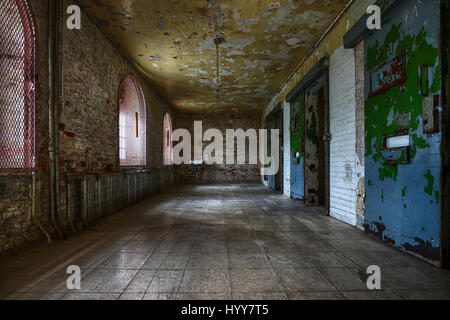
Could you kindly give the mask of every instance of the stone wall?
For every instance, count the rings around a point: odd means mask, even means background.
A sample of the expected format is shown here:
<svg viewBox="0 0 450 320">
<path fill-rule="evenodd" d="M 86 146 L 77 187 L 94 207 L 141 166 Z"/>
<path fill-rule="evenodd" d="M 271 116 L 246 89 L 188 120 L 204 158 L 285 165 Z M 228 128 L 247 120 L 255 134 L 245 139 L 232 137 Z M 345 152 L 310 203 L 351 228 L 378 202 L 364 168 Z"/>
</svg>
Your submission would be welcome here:
<svg viewBox="0 0 450 320">
<path fill-rule="evenodd" d="M 177 115 L 174 125 L 174 129 L 179 128 L 183 128 L 188 129 L 191 134 L 192 141 L 194 141 L 194 121 L 202 121 L 203 129 L 203 133 L 207 130 L 212 128 L 221 130 L 224 140 L 224 164 L 203 165 L 187 165 L 185 164 L 176 166 L 176 181 L 179 183 L 214 183 L 255 182 L 260 182 L 260 165 L 240 164 L 229 165 L 225 164 L 226 140 L 226 129 L 242 129 L 245 131 L 248 129 L 254 129 L 258 131 L 261 127 L 260 118 L 260 114 L 219 114 L 210 113 L 208 114 L 191 114 Z M 205 147 L 210 143 L 204 142 L 202 147 Z M 247 143 L 246 151 L 248 155 L 248 143 Z M 174 141 L 174 146 L 178 143 Z"/>
<path fill-rule="evenodd" d="M 142 87 L 147 105 L 147 163 L 143 177 L 135 181 L 145 181 L 143 191 L 125 204 L 129 204 L 169 186 L 174 180 L 174 168 L 162 166 L 162 129 L 164 113 L 168 112 L 174 117 L 172 109 L 157 93 L 131 64 L 107 39 L 83 12 L 81 26 L 81 30 L 70 30 L 65 27 L 65 19 L 62 20 L 61 67 L 62 79 L 59 125 L 59 210 L 57 218 L 67 238 L 75 233 L 69 222 L 72 218 L 80 228 L 82 201 L 81 184 L 83 180 L 106 181 L 98 186 L 103 189 L 89 188 L 87 197 L 97 197 L 98 201 L 91 201 L 92 206 L 98 206 L 99 202 L 114 203 L 107 196 L 109 174 L 122 181 L 126 175 L 133 174 L 133 170 L 120 174 L 118 144 L 118 90 L 120 82 L 126 75 L 133 75 Z M 39 51 L 38 62 L 37 139 L 36 198 L 35 213 L 44 229 L 54 238 L 55 234 L 49 220 L 49 179 L 48 134 L 49 130 L 48 103 L 49 92 L 48 41 L 48 0 L 30 0 L 35 18 Z M 24 174 L 0 174 L 0 252 L 18 248 L 44 235 L 31 217 L 32 201 L 31 193 L 32 177 L 30 173 Z M 124 205 L 117 205 L 98 212 L 102 215 L 120 209 Z M 63 5 L 63 13 L 67 6 L 74 3 L 64 0 Z"/>
<path fill-rule="evenodd" d="M 37 76 L 36 87 L 37 91 L 36 112 L 36 194 L 35 210 L 37 218 L 49 230 L 48 219 L 49 203 L 48 150 L 48 65 L 48 17 L 47 0 L 34 0 L 30 2 L 34 15 L 37 39 Z M 0 173 L 0 252 L 18 248 L 28 242 L 38 238 L 42 235 L 36 224 L 32 222 L 31 213 L 32 209 L 31 186 L 32 177 L 30 173 Z"/>
</svg>

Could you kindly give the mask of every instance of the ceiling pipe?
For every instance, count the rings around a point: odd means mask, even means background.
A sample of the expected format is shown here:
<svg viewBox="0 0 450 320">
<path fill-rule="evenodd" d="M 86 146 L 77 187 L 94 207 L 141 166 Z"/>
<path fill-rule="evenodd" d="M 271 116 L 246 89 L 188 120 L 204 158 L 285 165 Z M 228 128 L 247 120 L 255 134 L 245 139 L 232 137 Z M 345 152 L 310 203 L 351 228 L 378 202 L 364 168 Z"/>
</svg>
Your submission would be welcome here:
<svg viewBox="0 0 450 320">
<path fill-rule="evenodd" d="M 38 218 L 37 218 L 35 212 L 36 214 L 36 172 L 32 171 L 31 195 L 31 219 L 33 223 L 35 223 L 46 237 L 48 242 L 48 244 L 52 244 L 51 238 L 49 234 L 45 229 Z"/>
</svg>

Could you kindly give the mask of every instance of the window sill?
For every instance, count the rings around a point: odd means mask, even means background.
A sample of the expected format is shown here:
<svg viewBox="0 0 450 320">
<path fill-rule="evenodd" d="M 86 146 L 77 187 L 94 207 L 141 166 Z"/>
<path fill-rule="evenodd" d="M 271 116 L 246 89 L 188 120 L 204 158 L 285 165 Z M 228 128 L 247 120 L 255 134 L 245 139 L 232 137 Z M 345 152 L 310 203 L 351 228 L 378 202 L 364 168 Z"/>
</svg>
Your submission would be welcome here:
<svg viewBox="0 0 450 320">
<path fill-rule="evenodd" d="M 26 176 L 30 175 L 34 172 L 36 172 L 36 170 L 34 169 L 0 169 L 0 176 Z"/>
</svg>

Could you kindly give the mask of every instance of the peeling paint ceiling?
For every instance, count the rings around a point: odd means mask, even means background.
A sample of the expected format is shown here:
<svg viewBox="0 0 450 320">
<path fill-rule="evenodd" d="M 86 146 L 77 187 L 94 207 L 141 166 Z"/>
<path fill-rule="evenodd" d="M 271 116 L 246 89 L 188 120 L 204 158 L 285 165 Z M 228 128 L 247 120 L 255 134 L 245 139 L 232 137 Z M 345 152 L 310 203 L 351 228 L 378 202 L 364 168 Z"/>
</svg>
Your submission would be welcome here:
<svg viewBox="0 0 450 320">
<path fill-rule="evenodd" d="M 263 109 L 300 62 L 350 0 L 282 0 L 275 2 L 268 0 L 113 0 L 78 0 L 78 2 L 115 45 L 144 73 L 152 85 L 176 108 L 187 112 L 206 111 L 259 111 Z"/>
</svg>

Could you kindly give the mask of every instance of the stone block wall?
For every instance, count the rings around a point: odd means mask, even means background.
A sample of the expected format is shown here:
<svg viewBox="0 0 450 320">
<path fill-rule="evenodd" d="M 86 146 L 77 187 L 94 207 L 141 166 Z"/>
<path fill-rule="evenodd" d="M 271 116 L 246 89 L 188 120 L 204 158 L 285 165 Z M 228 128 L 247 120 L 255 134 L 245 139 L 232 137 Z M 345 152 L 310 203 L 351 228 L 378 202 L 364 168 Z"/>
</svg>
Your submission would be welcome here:
<svg viewBox="0 0 450 320">
<path fill-rule="evenodd" d="M 176 174 L 176 182 L 181 183 L 221 183 L 250 182 L 260 182 L 260 165 L 245 164 L 238 164 L 226 165 L 224 159 L 223 164 L 218 164 L 208 165 L 204 164 L 200 165 L 188 165 L 186 164 L 175 166 Z M 245 131 L 248 129 L 254 129 L 258 132 L 261 127 L 261 114 L 223 114 L 219 115 L 212 113 L 207 114 L 186 114 L 177 116 L 175 120 L 174 129 L 179 128 L 188 129 L 191 134 L 192 141 L 194 141 L 194 121 L 202 121 L 203 133 L 212 128 L 220 130 L 224 138 L 224 158 L 226 150 L 226 129 L 242 129 Z M 203 142 L 204 149 L 210 142 Z M 246 151 L 248 155 L 248 141 Z M 174 146 L 178 143 L 174 141 Z"/>
<path fill-rule="evenodd" d="M 82 213 L 81 182 L 86 179 L 100 185 L 102 189 L 92 187 L 86 191 L 88 198 L 97 199 L 90 202 L 88 210 L 97 210 L 96 217 L 112 212 L 141 199 L 169 186 L 174 182 L 174 168 L 162 166 L 162 130 L 164 113 L 168 112 L 174 117 L 172 107 L 165 102 L 131 63 L 112 44 L 88 17 L 82 12 L 81 30 L 70 30 L 65 27 L 65 8 L 73 2 L 64 0 L 63 5 L 62 33 L 60 46 L 61 62 L 61 99 L 59 103 L 59 192 L 59 207 L 57 219 L 61 225 L 66 237 L 73 235 L 72 221 L 79 225 Z M 49 130 L 49 57 L 48 53 L 49 29 L 49 13 L 48 0 L 29 0 L 34 14 L 38 43 L 38 89 L 36 113 L 37 130 L 36 155 L 37 155 L 35 212 L 38 220 L 46 231 L 55 239 L 55 233 L 50 223 L 49 168 L 48 134 Z M 16 249 L 43 236 L 35 220 L 31 219 L 32 203 L 32 173 L 0 173 L 0 253 Z M 132 169 L 123 170 L 119 167 L 118 124 L 118 91 L 121 80 L 128 75 L 134 76 L 142 87 L 147 107 L 147 165 L 142 168 L 146 173 L 137 173 Z M 123 202 L 108 198 L 108 181 L 112 181 L 109 177 L 113 175 L 118 182 L 133 174 L 138 175 L 136 190 L 141 190 L 132 200 Z M 109 185 L 117 188 L 124 185 L 118 183 Z"/>
</svg>

